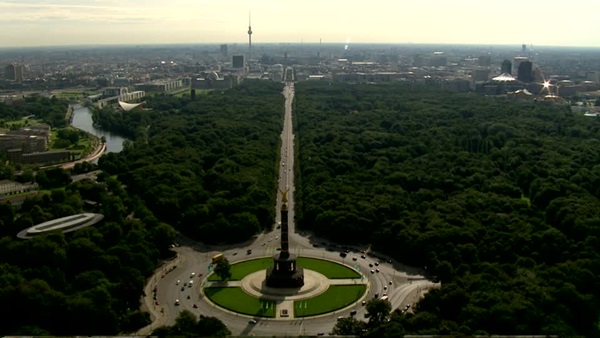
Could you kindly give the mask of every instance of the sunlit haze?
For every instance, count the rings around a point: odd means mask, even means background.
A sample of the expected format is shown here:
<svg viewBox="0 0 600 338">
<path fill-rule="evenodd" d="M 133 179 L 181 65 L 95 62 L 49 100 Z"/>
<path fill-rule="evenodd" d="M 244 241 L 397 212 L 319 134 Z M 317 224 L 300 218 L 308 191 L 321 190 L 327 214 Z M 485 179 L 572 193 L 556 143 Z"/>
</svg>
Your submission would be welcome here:
<svg viewBox="0 0 600 338">
<path fill-rule="evenodd" d="M 318 43 L 320 39 L 327 43 L 363 43 L 441 43 L 464 44 L 521 44 L 569 46 L 600 46 L 600 21 L 596 17 L 600 11 L 600 0 L 573 0 L 566 2 L 550 0 L 506 0 L 498 2 L 475 0 L 381 0 L 368 2 L 332 0 L 277 1 L 269 0 L 244 1 L 236 0 L 67 0 L 56 1 L 36 0 L 0 0 L 0 47 L 52 45 L 104 44 L 230 43 L 243 43 L 247 41 L 248 15 L 251 10 L 253 43 Z"/>
</svg>

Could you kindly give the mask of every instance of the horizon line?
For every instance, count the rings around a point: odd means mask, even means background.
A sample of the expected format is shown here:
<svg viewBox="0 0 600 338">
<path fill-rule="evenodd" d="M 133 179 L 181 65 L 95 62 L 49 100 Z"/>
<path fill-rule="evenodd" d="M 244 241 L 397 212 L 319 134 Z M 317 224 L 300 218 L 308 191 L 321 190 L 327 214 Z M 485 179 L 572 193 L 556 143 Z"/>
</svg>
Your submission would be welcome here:
<svg viewBox="0 0 600 338">
<path fill-rule="evenodd" d="M 0 50 L 20 49 L 43 48 L 78 47 L 106 47 L 110 46 L 127 47 L 173 46 L 199 46 L 214 45 L 216 46 L 225 44 L 230 45 L 243 45 L 247 42 L 191 42 L 169 43 L 82 43 L 60 44 L 36 45 L 24 45 L 0 46 Z M 510 47 L 520 48 L 522 44 L 499 43 L 495 44 L 491 43 L 456 43 L 434 42 L 354 42 L 349 46 L 380 45 L 402 45 L 425 46 L 455 46 Z M 313 41 L 309 42 L 271 42 L 253 43 L 253 45 L 311 45 L 346 45 L 346 42 L 326 42 Z M 600 46 L 586 45 L 553 45 L 536 45 L 536 49 L 546 47 L 561 48 L 580 48 L 599 49 Z"/>
</svg>

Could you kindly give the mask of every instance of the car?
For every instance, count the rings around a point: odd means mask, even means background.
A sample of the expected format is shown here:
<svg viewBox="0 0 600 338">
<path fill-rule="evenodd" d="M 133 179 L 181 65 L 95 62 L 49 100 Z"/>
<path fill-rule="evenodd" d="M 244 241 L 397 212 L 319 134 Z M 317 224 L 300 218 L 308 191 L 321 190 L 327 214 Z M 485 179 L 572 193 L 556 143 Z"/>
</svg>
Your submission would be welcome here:
<svg viewBox="0 0 600 338">
<path fill-rule="evenodd" d="M 257 324 L 257 321 L 253 319 L 248 322 L 250 324 Z"/>
<path fill-rule="evenodd" d="M 279 239 L 279 236 L 275 236 L 275 239 Z"/>
<path fill-rule="evenodd" d="M 392 285 L 392 281 L 390 279 L 389 284 L 390 285 Z"/>
<path fill-rule="evenodd" d="M 194 276 L 196 275 L 195 272 L 193 272 L 190 274 L 190 278 L 196 277 Z"/>
<path fill-rule="evenodd" d="M 361 258 L 366 259 L 366 256 L 365 255 L 361 255 Z"/>
<path fill-rule="evenodd" d="M 363 300 L 362 302 L 362 306 L 365 306 L 366 305 L 366 301 Z"/>
<path fill-rule="evenodd" d="M 369 267 L 373 267 L 373 264 L 371 263 L 369 263 Z"/>
<path fill-rule="evenodd" d="M 378 298 L 379 297 L 379 293 L 375 293 L 374 298 Z"/>
<path fill-rule="evenodd" d="M 384 286 L 384 290 L 387 290 L 387 286 Z"/>
<path fill-rule="evenodd" d="M 382 295 L 383 297 L 387 296 L 387 294 L 385 291 Z"/>
<path fill-rule="evenodd" d="M 261 245 L 261 246 L 265 246 L 267 244 L 263 242 Z"/>
<path fill-rule="evenodd" d="M 193 308 L 197 308 L 199 307 L 195 304 L 193 304 Z"/>
<path fill-rule="evenodd" d="M 237 252 L 235 252 L 231 255 L 236 256 L 237 254 Z"/>
<path fill-rule="evenodd" d="M 181 289 L 181 291 L 185 291 L 185 286 L 182 286 Z"/>
<path fill-rule="evenodd" d="M 376 269 L 376 272 L 379 273 L 381 271 L 378 269 Z"/>
<path fill-rule="evenodd" d="M 321 332 L 317 333 L 317 336 L 323 336 L 326 334 L 324 332 Z"/>
<path fill-rule="evenodd" d="M 342 316 L 338 316 L 338 320 L 341 319 L 345 318 Z"/>
<path fill-rule="evenodd" d="M 180 280 L 177 280 L 176 283 L 176 285 L 179 285 L 180 284 Z"/>
<path fill-rule="evenodd" d="M 174 304 L 176 305 L 174 306 L 179 306 L 180 304 L 180 303 L 179 299 L 176 299 Z"/>
<path fill-rule="evenodd" d="M 285 166 L 285 163 L 282 162 L 282 166 Z"/>
<path fill-rule="evenodd" d="M 357 261 L 357 257 L 353 257 L 352 259 L 353 261 Z"/>
<path fill-rule="evenodd" d="M 193 280 L 190 280 L 189 284 L 188 282 L 188 287 L 190 287 L 190 289 L 193 285 Z"/>
<path fill-rule="evenodd" d="M 185 283 L 182 285 L 187 286 L 187 282 L 183 282 Z"/>
<path fill-rule="evenodd" d="M 350 316 L 352 316 L 356 315 L 357 311 L 358 310 L 353 310 L 350 312 Z"/>
<path fill-rule="evenodd" d="M 373 274 L 376 272 L 374 270 L 370 270 L 370 273 Z"/>
<path fill-rule="evenodd" d="M 160 305 L 160 304 L 158 300 L 156 300 L 155 303 L 155 305 Z"/>
<path fill-rule="evenodd" d="M 376 263 L 375 261 L 375 266 L 379 266 L 380 263 L 377 261 Z"/>
<path fill-rule="evenodd" d="M 344 258 L 348 255 L 344 252 L 340 252 L 339 256 L 340 254 L 340 257 L 344 257 Z"/>
<path fill-rule="evenodd" d="M 252 249 L 248 249 L 247 251 L 247 255 L 250 255 L 252 253 Z"/>
</svg>

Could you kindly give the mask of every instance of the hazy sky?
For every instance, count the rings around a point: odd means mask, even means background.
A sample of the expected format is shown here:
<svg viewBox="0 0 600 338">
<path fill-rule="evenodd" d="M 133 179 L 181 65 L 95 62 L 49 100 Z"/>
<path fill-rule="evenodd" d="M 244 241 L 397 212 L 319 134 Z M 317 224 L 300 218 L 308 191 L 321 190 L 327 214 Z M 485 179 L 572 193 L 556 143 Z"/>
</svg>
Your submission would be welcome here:
<svg viewBox="0 0 600 338">
<path fill-rule="evenodd" d="M 175 43 L 247 43 L 248 11 L 252 12 L 253 41 L 257 43 L 288 42 L 318 42 L 320 38 L 326 43 L 366 43 L 370 42 L 415 43 L 519 44 L 579 46 L 600 46 L 600 0 L 503 0 L 497 1 L 481 0 L 253 0 L 58 0 L 0 0 L 0 47 L 77 44 L 152 44 Z"/>
</svg>

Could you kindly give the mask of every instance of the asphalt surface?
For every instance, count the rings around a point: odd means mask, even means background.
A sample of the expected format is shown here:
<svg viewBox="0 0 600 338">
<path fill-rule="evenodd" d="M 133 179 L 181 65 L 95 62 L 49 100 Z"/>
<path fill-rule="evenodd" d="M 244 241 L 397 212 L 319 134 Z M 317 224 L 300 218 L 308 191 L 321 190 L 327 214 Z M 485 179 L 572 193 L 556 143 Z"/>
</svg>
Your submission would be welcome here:
<svg viewBox="0 0 600 338">
<path fill-rule="evenodd" d="M 288 320 L 255 318 L 230 312 L 219 308 L 203 298 L 200 287 L 209 273 L 208 268 L 213 256 L 221 252 L 232 263 L 254 258 L 274 256 L 278 251 L 280 231 L 275 225 L 273 231 L 262 233 L 247 242 L 235 245 L 212 247 L 190 240 L 182 239 L 174 249 L 177 253 L 177 258 L 158 269 L 146 286 L 142 308 L 149 311 L 153 320 L 152 324 L 140 330 L 137 334 L 144 335 L 149 334 L 153 329 L 162 325 L 172 325 L 180 311 L 186 309 L 196 314 L 216 317 L 225 323 L 233 335 L 270 335 L 287 336 L 327 334 L 334 326 L 339 316 L 349 316 L 351 310 L 357 310 L 356 318 L 364 319 L 365 310 L 360 301 L 372 299 L 377 293 L 380 298 L 386 292 L 393 309 L 404 309 L 406 305 L 413 304 L 431 288 L 440 286 L 428 281 L 416 269 L 403 266 L 395 262 L 389 263 L 387 257 L 377 258 L 371 255 L 368 248 L 348 248 L 352 251 L 345 257 L 340 256 L 340 248 L 332 243 L 328 243 L 308 233 L 296 232 L 294 220 L 294 156 L 292 118 L 292 105 L 294 94 L 294 84 L 288 81 L 282 94 L 286 97 L 284 122 L 282 139 L 279 190 L 288 190 L 289 226 L 290 252 L 301 256 L 321 258 L 339 262 L 359 270 L 369 281 L 370 286 L 367 295 L 355 304 L 344 309 L 325 315 L 303 319 L 286 319 Z M 281 195 L 278 191 L 276 222 L 280 222 Z M 250 323 L 250 319 L 255 319 L 257 324 Z M 247 254 L 248 249 L 252 250 L 252 254 Z M 189 287 L 190 279 L 193 286 Z M 152 292 L 156 286 L 156 293 Z"/>
</svg>

